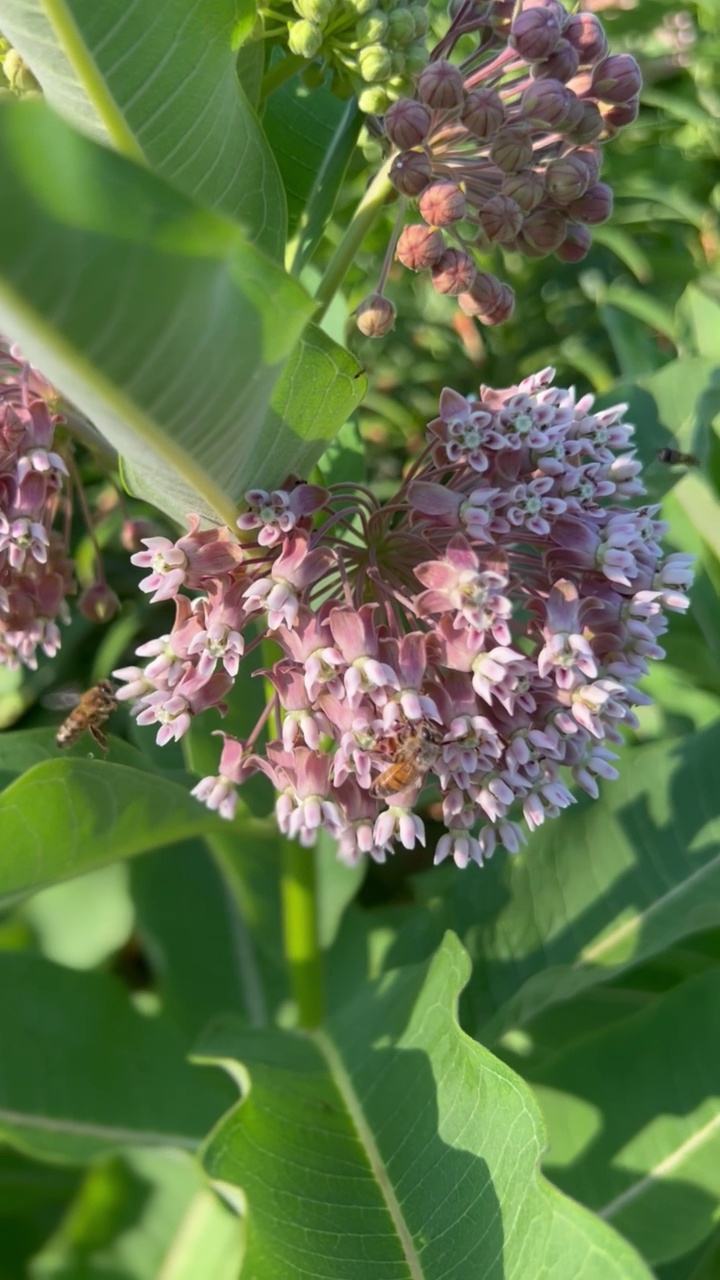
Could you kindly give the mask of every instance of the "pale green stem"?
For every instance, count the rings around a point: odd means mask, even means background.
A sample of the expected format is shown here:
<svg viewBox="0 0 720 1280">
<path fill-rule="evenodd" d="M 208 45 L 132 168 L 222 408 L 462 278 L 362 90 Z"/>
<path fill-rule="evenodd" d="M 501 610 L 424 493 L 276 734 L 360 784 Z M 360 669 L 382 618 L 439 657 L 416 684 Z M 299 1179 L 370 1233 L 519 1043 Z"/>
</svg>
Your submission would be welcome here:
<svg viewBox="0 0 720 1280">
<path fill-rule="evenodd" d="M 315 295 L 318 309 L 313 317 L 314 323 L 319 323 L 341 285 L 360 248 L 363 241 L 394 189 L 389 179 L 390 158 L 378 172 L 365 193 L 321 280 Z"/>
<path fill-rule="evenodd" d="M 323 979 L 318 934 L 316 873 L 314 851 L 289 840 L 282 840 L 281 888 L 284 948 L 293 994 L 298 1006 L 299 1026 L 306 1028 L 315 1028 L 321 1024 L 323 1016 Z"/>
<path fill-rule="evenodd" d="M 261 84 L 260 101 L 264 101 L 272 92 L 293 77 L 300 68 L 308 65 L 308 61 L 299 55 L 289 54 L 274 65 L 264 76 Z"/>
</svg>

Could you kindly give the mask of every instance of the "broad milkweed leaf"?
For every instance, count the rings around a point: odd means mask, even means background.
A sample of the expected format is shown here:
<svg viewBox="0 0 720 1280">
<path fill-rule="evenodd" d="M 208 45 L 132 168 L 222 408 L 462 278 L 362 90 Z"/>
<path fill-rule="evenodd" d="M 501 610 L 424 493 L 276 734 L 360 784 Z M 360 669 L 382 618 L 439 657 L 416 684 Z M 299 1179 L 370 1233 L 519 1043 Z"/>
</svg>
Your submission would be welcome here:
<svg viewBox="0 0 720 1280">
<path fill-rule="evenodd" d="M 449 935 L 432 963 L 395 972 L 357 996 L 320 1031 L 303 1035 L 283 1031 L 245 1032 L 231 1020 L 211 1028 L 200 1047 L 200 1059 L 222 1062 L 241 1085 L 245 1098 L 216 1128 L 205 1150 L 205 1166 L 227 1195 L 242 1198 L 247 1214 L 246 1271 L 257 1280 L 292 1275 L 302 1280 L 341 1276 L 346 1280 L 366 1280 L 370 1271 L 391 1280 L 501 1280 L 563 1280 L 649 1280 L 649 1272 L 627 1244 L 594 1217 L 552 1189 L 537 1172 L 543 1133 L 529 1091 L 510 1069 L 464 1035 L 456 1024 L 454 1007 L 470 967 L 456 939 Z"/>
</svg>

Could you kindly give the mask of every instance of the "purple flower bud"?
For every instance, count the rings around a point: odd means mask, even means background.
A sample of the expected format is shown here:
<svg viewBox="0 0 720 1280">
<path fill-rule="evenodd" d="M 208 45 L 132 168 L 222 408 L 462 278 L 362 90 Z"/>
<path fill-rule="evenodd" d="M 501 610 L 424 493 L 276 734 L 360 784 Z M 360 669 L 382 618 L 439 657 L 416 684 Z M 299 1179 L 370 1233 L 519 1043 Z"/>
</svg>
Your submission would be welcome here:
<svg viewBox="0 0 720 1280">
<path fill-rule="evenodd" d="M 589 101 L 581 102 L 583 112 L 582 117 L 577 123 L 573 122 L 571 129 L 566 129 L 566 136 L 571 137 L 573 141 L 580 143 L 589 143 L 595 141 L 604 131 L 604 122 L 596 103 Z"/>
<path fill-rule="evenodd" d="M 83 616 L 92 622 L 103 624 L 110 621 L 117 611 L 120 603 L 116 594 L 103 582 L 96 582 L 82 592 L 78 602 L 79 609 Z"/>
<path fill-rule="evenodd" d="M 639 98 L 635 98 L 623 103 L 604 106 L 600 109 L 607 129 L 615 132 L 634 122 L 637 118 L 639 113 Z"/>
<path fill-rule="evenodd" d="M 451 247 L 445 251 L 432 269 L 432 279 L 433 287 L 440 293 L 455 295 L 463 293 L 471 287 L 477 273 L 474 262 L 466 252 Z"/>
<path fill-rule="evenodd" d="M 512 22 L 509 43 L 525 61 L 536 61 L 548 57 L 556 47 L 561 35 L 560 23 L 554 11 L 549 8 L 529 8 L 525 7 Z"/>
<path fill-rule="evenodd" d="M 523 224 L 523 212 L 519 204 L 511 196 L 500 194 L 487 201 L 480 210 L 479 217 L 480 223 L 485 233 L 490 240 L 505 244 L 513 241 L 518 234 Z"/>
<path fill-rule="evenodd" d="M 590 186 L 594 185 L 598 180 L 602 162 L 602 154 L 598 146 L 586 145 L 579 148 L 573 153 L 580 159 L 586 167 L 590 176 Z"/>
<path fill-rule="evenodd" d="M 463 101 L 464 92 L 462 75 L 458 68 L 446 60 L 439 59 L 426 66 L 418 80 L 418 92 L 420 99 L 434 110 L 449 110 L 459 107 Z"/>
<path fill-rule="evenodd" d="M 642 85 L 642 80 L 639 68 L 634 58 L 626 54 L 610 55 L 595 67 L 592 79 L 593 93 L 600 101 L 612 104 L 622 104 L 638 96 Z"/>
<path fill-rule="evenodd" d="M 395 146 L 402 150 L 409 150 L 421 144 L 425 139 L 429 131 L 431 118 L 428 109 L 421 103 L 413 99 L 402 98 L 392 104 L 385 116 L 385 131 Z"/>
<path fill-rule="evenodd" d="M 613 195 L 612 190 L 607 184 L 599 183 L 592 187 L 580 198 L 569 205 L 568 212 L 575 219 L 583 223 L 594 225 L 607 221 L 611 215 L 613 206 Z"/>
<path fill-rule="evenodd" d="M 439 181 L 426 188 L 420 197 L 418 203 L 419 210 L 422 216 L 429 225 L 434 227 L 450 225 L 456 222 L 461 221 L 465 214 L 466 201 L 463 191 L 454 183 L 447 181 Z"/>
<path fill-rule="evenodd" d="M 530 134 L 526 127 L 520 124 L 506 126 L 496 135 L 490 149 L 490 156 L 494 164 L 507 173 L 516 172 L 530 164 L 533 157 L 533 149 Z"/>
<path fill-rule="evenodd" d="M 546 168 L 545 180 L 548 193 L 557 204 L 566 205 L 583 196 L 591 184 L 592 178 L 589 166 L 576 154 L 571 153 L 560 159 L 551 161 Z"/>
<path fill-rule="evenodd" d="M 535 64 L 532 69 L 533 78 L 553 78 L 565 84 L 572 79 L 579 67 L 579 56 L 573 47 L 563 38 L 555 50 L 547 59 Z"/>
<path fill-rule="evenodd" d="M 521 236 L 523 243 L 544 256 L 553 252 L 561 245 L 566 236 L 567 224 L 564 215 L 556 210 L 538 209 L 526 219 L 523 225 Z"/>
<path fill-rule="evenodd" d="M 502 283 L 495 277 L 487 273 L 478 273 L 470 290 L 458 296 L 458 303 L 465 314 L 475 316 L 482 324 L 493 325 L 502 323 L 511 316 L 514 306 L 514 295 L 511 289 Z"/>
<path fill-rule="evenodd" d="M 561 262 L 574 263 L 581 261 L 586 257 L 591 245 L 591 235 L 587 227 L 570 225 L 567 229 L 567 233 L 564 241 L 555 251 L 556 256 Z"/>
<path fill-rule="evenodd" d="M 368 296 L 358 307 L 355 312 L 357 328 L 367 337 L 383 337 L 393 328 L 396 314 L 396 310 L 394 306 L 389 300 L 379 293 L 375 293 Z"/>
<path fill-rule="evenodd" d="M 432 174 L 432 167 L 430 159 L 423 151 L 402 151 L 393 161 L 390 172 L 390 180 L 400 193 L 409 197 L 417 197 L 423 192 L 430 182 Z"/>
<path fill-rule="evenodd" d="M 464 125 L 479 140 L 487 140 L 494 137 L 505 121 L 506 113 L 504 105 L 498 93 L 494 89 L 485 88 L 473 90 L 467 93 L 461 117 Z"/>
<path fill-rule="evenodd" d="M 503 194 L 512 198 L 518 205 L 523 213 L 530 213 L 540 204 L 545 195 L 545 188 L 544 175 L 532 169 L 524 169 L 516 173 L 507 175 L 503 181 L 501 190 Z"/>
<path fill-rule="evenodd" d="M 410 224 L 403 229 L 399 239 L 396 251 L 396 258 L 410 270 L 419 271 L 433 266 L 443 254 L 445 247 L 443 236 L 439 231 L 422 224 Z"/>
<path fill-rule="evenodd" d="M 570 108 L 571 94 L 559 80 L 548 78 L 533 81 L 523 93 L 520 104 L 520 113 L 523 119 L 548 125 L 556 128 L 562 125 L 567 118 Z"/>
<path fill-rule="evenodd" d="M 563 33 L 565 38 L 573 47 L 579 55 L 580 65 L 591 65 L 601 60 L 607 55 L 608 44 L 602 24 L 595 14 L 586 12 L 581 12 L 571 15 Z"/>
</svg>

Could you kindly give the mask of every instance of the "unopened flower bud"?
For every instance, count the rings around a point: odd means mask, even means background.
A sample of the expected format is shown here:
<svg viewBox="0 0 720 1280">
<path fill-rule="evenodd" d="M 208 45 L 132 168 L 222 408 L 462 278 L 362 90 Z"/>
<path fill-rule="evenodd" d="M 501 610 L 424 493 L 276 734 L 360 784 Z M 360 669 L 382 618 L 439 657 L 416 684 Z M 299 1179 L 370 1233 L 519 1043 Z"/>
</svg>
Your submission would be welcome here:
<svg viewBox="0 0 720 1280">
<path fill-rule="evenodd" d="M 288 47 L 291 53 L 304 58 L 311 59 L 317 54 L 322 44 L 323 36 L 321 28 L 314 22 L 305 19 L 289 24 L 288 35 Z"/>
<path fill-rule="evenodd" d="M 479 213 L 479 219 L 483 230 L 490 240 L 502 243 L 508 243 L 514 240 L 523 225 L 523 212 L 519 204 L 508 195 L 500 194 L 486 201 Z"/>
<path fill-rule="evenodd" d="M 439 181 L 434 183 L 425 189 L 418 201 L 418 207 L 421 215 L 430 226 L 446 226 L 462 220 L 465 214 L 466 202 L 464 193 L 456 184 L 446 181 Z"/>
<path fill-rule="evenodd" d="M 418 93 L 421 99 L 434 110 L 447 110 L 456 108 L 462 104 L 464 95 L 462 75 L 458 68 L 448 61 L 440 59 L 429 64 L 421 74 L 418 80 Z"/>
<path fill-rule="evenodd" d="M 587 227 L 570 225 L 567 229 L 567 233 L 564 241 L 555 251 L 556 256 L 560 261 L 568 263 L 577 263 L 586 257 L 591 245 L 591 235 Z"/>
<path fill-rule="evenodd" d="M 496 326 L 506 322 L 512 315 L 515 303 L 515 296 L 511 288 L 505 284 L 501 284 L 494 305 L 486 311 L 480 311 L 475 314 L 478 321 L 488 326 Z"/>
<path fill-rule="evenodd" d="M 582 110 L 582 119 L 572 125 L 572 129 L 565 131 L 567 136 L 571 136 L 574 141 L 581 143 L 588 143 L 594 141 L 603 133 L 604 125 L 603 119 L 596 104 L 590 101 L 581 102 Z"/>
<path fill-rule="evenodd" d="M 466 314 L 476 316 L 490 312 L 502 301 L 502 290 L 504 286 L 500 280 L 488 273 L 478 272 L 469 290 L 458 296 L 458 303 L 460 307 Z"/>
<path fill-rule="evenodd" d="M 552 210 L 538 209 L 526 219 L 523 224 L 521 236 L 522 241 L 538 253 L 544 256 L 554 252 L 562 243 L 566 236 L 567 224 L 565 217 L 558 211 Z"/>
<path fill-rule="evenodd" d="M 601 114 L 607 128 L 616 131 L 632 123 L 637 119 L 639 112 L 639 98 L 634 98 L 624 103 L 601 106 Z"/>
<path fill-rule="evenodd" d="M 432 280 L 433 286 L 438 292 L 456 296 L 465 292 L 471 287 L 477 273 L 474 262 L 466 252 L 451 247 L 445 251 L 432 269 Z"/>
<path fill-rule="evenodd" d="M 418 76 L 427 65 L 428 54 L 424 44 L 413 44 L 406 48 L 405 52 L 406 66 L 406 76 Z"/>
<path fill-rule="evenodd" d="M 350 12 L 360 16 L 366 15 L 376 7 L 376 0 L 344 0 L 344 5 Z"/>
<path fill-rule="evenodd" d="M 591 184 L 592 176 L 589 168 L 577 154 L 571 153 L 562 158 L 549 162 L 545 174 L 545 182 L 548 193 L 555 202 L 562 205 L 567 205 L 584 195 Z"/>
<path fill-rule="evenodd" d="M 608 44 L 602 24 L 595 14 L 586 12 L 580 12 L 571 15 L 563 33 L 564 37 L 573 47 L 579 55 L 580 65 L 591 65 L 603 59 L 607 55 Z"/>
<path fill-rule="evenodd" d="M 356 38 L 362 46 L 381 43 L 386 35 L 388 23 L 387 17 L 380 9 L 373 9 L 371 12 L 361 17 L 356 24 L 355 30 Z"/>
<path fill-rule="evenodd" d="M 571 80 L 578 70 L 579 64 L 579 56 L 573 47 L 563 38 L 553 53 L 546 59 L 533 65 L 532 74 L 534 78 L 552 78 L 564 84 Z"/>
<path fill-rule="evenodd" d="M 560 24 L 553 10 L 540 8 L 524 8 L 512 22 L 509 42 L 523 59 L 533 62 L 548 57 L 554 50 L 561 36 Z"/>
<path fill-rule="evenodd" d="M 577 156 L 586 167 L 590 176 L 590 185 L 597 183 L 602 163 L 602 152 L 598 146 L 586 145 L 577 149 L 573 154 Z"/>
<path fill-rule="evenodd" d="M 516 172 L 530 164 L 533 157 L 533 149 L 530 135 L 524 125 L 507 125 L 495 136 L 490 149 L 490 156 L 494 164 L 507 173 Z"/>
<path fill-rule="evenodd" d="M 494 90 L 487 88 L 470 91 L 466 96 L 461 118 L 466 128 L 479 140 L 488 140 L 495 136 L 505 122 L 506 114 L 504 105 L 498 93 Z"/>
<path fill-rule="evenodd" d="M 429 17 L 425 7 L 421 4 L 410 5 L 409 11 L 413 18 L 415 30 L 414 31 L 414 39 L 420 39 L 426 35 L 429 29 Z M 427 53 L 423 50 L 425 59 L 427 62 Z"/>
<path fill-rule="evenodd" d="M 400 193 L 409 197 L 417 197 L 426 189 L 431 179 L 432 171 L 431 161 L 425 153 L 420 151 L 406 151 L 401 153 L 394 159 L 390 171 L 390 180 Z"/>
<path fill-rule="evenodd" d="M 395 146 L 402 150 L 409 150 L 421 144 L 425 139 L 429 131 L 431 118 L 428 108 L 417 100 L 406 98 L 400 98 L 389 109 L 385 117 L 385 131 Z"/>
<path fill-rule="evenodd" d="M 10 47 L 2 60 L 2 72 L 13 90 L 20 93 L 25 93 L 39 91 L 41 87 L 30 68 L 24 61 L 16 49 Z"/>
<path fill-rule="evenodd" d="M 542 123 L 556 128 L 563 124 L 569 113 L 571 96 L 565 85 L 553 78 L 534 80 L 523 93 L 520 104 L 520 113 L 525 120 Z"/>
<path fill-rule="evenodd" d="M 308 20 L 323 28 L 326 24 L 335 0 L 293 0 L 293 6 L 300 17 Z"/>
<path fill-rule="evenodd" d="M 110 621 L 117 611 L 120 603 L 118 597 L 105 582 L 96 582 L 84 590 L 79 598 L 78 607 L 82 615 L 92 622 L 102 624 Z"/>
<path fill-rule="evenodd" d="M 414 271 L 426 269 L 434 265 L 444 252 L 445 246 L 442 234 L 437 230 L 422 224 L 409 224 L 403 230 L 399 238 L 395 255 L 403 265 Z"/>
<path fill-rule="evenodd" d="M 586 224 L 595 225 L 607 221 L 611 215 L 613 207 L 613 195 L 612 190 L 606 183 L 598 183 L 592 187 L 580 198 L 568 205 L 568 213 L 576 220 Z"/>
<path fill-rule="evenodd" d="M 387 19 L 388 24 L 387 35 L 389 41 L 399 45 L 409 44 L 415 37 L 415 23 L 411 12 L 407 9 L 398 8 L 388 14 Z"/>
<path fill-rule="evenodd" d="M 501 189 L 503 194 L 512 198 L 517 204 L 524 214 L 530 213 L 540 204 L 545 194 L 545 184 L 543 175 L 532 169 L 523 169 L 516 173 L 509 174 L 504 178 Z"/>
<path fill-rule="evenodd" d="M 642 79 L 638 65 L 632 56 L 625 54 L 610 55 L 596 66 L 593 72 L 592 82 L 594 95 L 601 101 L 612 104 L 621 104 L 637 97 L 642 86 Z"/>
<path fill-rule="evenodd" d="M 355 314 L 357 327 L 367 337 L 383 337 L 393 328 L 396 314 L 396 310 L 394 306 L 389 300 L 379 293 L 375 293 L 368 296 L 358 307 Z"/>
<path fill-rule="evenodd" d="M 358 104 L 361 111 L 367 114 L 383 115 L 388 108 L 390 99 L 387 92 L 381 85 L 370 85 L 363 89 L 358 96 Z"/>
<path fill-rule="evenodd" d="M 358 64 L 361 76 L 366 82 L 371 83 L 388 79 L 392 73 L 392 58 L 389 50 L 379 43 L 375 43 L 367 46 L 360 51 L 358 58 Z"/>
</svg>

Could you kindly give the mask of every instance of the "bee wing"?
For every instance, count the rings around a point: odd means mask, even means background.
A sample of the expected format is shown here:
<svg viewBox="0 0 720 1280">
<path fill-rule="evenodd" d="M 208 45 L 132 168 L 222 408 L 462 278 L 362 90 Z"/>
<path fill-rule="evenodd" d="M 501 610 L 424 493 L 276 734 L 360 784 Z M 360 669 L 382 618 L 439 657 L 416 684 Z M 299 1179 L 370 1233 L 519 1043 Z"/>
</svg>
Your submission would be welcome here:
<svg viewBox="0 0 720 1280">
<path fill-rule="evenodd" d="M 52 691 L 42 697 L 41 704 L 48 709 L 53 710 L 71 710 L 78 706 L 81 700 L 82 695 L 79 689 L 66 688 L 64 689 Z"/>
</svg>

